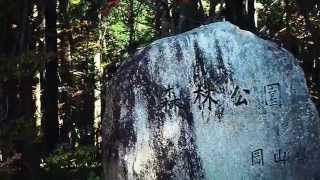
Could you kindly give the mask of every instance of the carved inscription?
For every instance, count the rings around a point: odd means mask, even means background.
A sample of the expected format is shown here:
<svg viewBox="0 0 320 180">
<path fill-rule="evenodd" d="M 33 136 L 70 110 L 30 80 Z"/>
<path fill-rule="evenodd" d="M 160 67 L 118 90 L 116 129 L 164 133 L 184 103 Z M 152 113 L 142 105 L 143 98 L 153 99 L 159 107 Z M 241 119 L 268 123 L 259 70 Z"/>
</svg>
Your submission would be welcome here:
<svg viewBox="0 0 320 180">
<path fill-rule="evenodd" d="M 275 84 L 270 84 L 265 86 L 265 91 L 266 105 L 273 106 L 281 106 L 280 88 L 280 84 L 278 83 L 273 83 Z"/>
<path fill-rule="evenodd" d="M 162 93 L 161 97 L 160 98 L 160 107 L 161 109 L 170 110 L 172 109 L 177 110 L 177 108 L 181 108 L 182 106 L 182 100 L 179 98 L 177 98 L 175 93 L 174 88 L 169 85 Z"/>
<path fill-rule="evenodd" d="M 263 149 L 258 149 L 252 152 L 252 163 L 253 167 L 255 165 L 259 165 L 263 166 L 264 165 L 263 156 Z"/>
<path fill-rule="evenodd" d="M 203 88 L 201 84 L 198 84 L 198 87 L 196 91 L 194 91 L 194 93 L 196 96 L 194 102 L 195 103 L 197 103 L 198 102 L 200 110 L 202 105 L 203 108 L 206 105 L 204 104 L 208 104 L 208 109 L 211 111 L 213 107 L 213 105 L 218 103 L 218 101 L 213 98 L 214 92 L 213 88 L 209 87 L 205 89 Z"/>
<path fill-rule="evenodd" d="M 305 148 L 298 148 L 298 150 L 290 155 L 289 152 L 282 149 L 278 149 L 277 151 L 273 152 L 272 162 L 277 164 L 281 164 L 285 165 L 287 163 L 297 162 L 298 163 L 304 163 L 308 161 L 311 157 L 311 155 L 307 155 L 310 157 L 307 157 L 306 153 Z M 254 166 L 263 166 L 265 162 L 264 155 L 264 151 L 261 147 L 260 149 L 257 149 L 251 152 L 251 165 Z M 270 158 L 266 158 L 266 160 L 271 160 L 271 156 Z"/>
<path fill-rule="evenodd" d="M 231 99 L 235 106 L 236 104 L 236 106 L 243 105 L 248 105 L 248 100 L 247 102 L 246 96 L 250 94 L 250 90 L 248 89 L 242 89 L 242 91 L 238 85 L 237 85 L 234 90 L 232 94 L 231 95 Z"/>
<path fill-rule="evenodd" d="M 288 155 L 286 151 L 282 152 L 282 151 L 280 148 L 277 153 L 274 154 L 274 162 L 277 163 L 283 163 L 285 164 L 288 159 L 289 156 Z"/>
<path fill-rule="evenodd" d="M 306 149 L 303 147 L 301 147 L 298 152 L 297 151 L 294 155 L 294 160 L 299 161 L 297 162 L 302 163 L 308 161 L 308 159 L 306 153 Z"/>
</svg>

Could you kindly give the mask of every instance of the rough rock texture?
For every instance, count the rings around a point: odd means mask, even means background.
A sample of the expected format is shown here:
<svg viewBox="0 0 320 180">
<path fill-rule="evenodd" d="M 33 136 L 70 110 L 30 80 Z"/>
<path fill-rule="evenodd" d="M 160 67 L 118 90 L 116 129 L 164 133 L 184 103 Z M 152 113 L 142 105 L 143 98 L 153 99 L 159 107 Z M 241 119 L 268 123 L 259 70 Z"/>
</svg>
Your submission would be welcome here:
<svg viewBox="0 0 320 180">
<path fill-rule="evenodd" d="M 319 136 L 320 130 L 319 117 L 313 104 L 310 99 L 303 72 L 291 54 L 275 44 L 261 39 L 249 32 L 243 31 L 226 21 L 201 27 L 186 33 L 156 41 L 147 47 L 122 67 L 114 78 L 110 81 L 107 89 L 106 112 L 103 128 L 103 158 L 106 180 L 127 179 L 151 179 L 168 180 L 172 179 L 191 180 L 203 179 L 214 180 L 320 180 L 320 143 Z"/>
</svg>

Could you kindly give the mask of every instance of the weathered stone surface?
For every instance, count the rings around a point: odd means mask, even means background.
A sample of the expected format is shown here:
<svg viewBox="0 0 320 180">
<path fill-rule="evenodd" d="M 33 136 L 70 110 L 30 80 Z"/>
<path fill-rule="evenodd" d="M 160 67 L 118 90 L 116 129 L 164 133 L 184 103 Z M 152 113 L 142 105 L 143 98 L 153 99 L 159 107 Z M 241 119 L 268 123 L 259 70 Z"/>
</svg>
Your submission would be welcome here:
<svg viewBox="0 0 320 180">
<path fill-rule="evenodd" d="M 114 78 L 110 81 L 107 90 L 106 116 L 103 127 L 104 169 L 107 180 L 124 179 L 174 179 L 243 180 L 303 180 L 320 179 L 319 118 L 314 106 L 310 99 L 302 71 L 295 59 L 290 53 L 273 43 L 261 39 L 249 32 L 243 31 L 226 21 L 201 27 L 190 32 L 156 41 L 147 47 L 122 67 Z"/>
</svg>

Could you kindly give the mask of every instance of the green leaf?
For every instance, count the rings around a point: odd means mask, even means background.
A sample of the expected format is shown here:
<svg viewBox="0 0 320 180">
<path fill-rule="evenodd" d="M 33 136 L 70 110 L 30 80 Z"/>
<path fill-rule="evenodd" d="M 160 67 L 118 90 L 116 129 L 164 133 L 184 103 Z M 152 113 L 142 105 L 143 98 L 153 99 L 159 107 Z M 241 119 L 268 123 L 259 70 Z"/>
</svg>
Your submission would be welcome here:
<svg viewBox="0 0 320 180">
<path fill-rule="evenodd" d="M 70 2 L 72 5 L 76 5 L 80 4 L 81 0 L 70 0 Z"/>
</svg>

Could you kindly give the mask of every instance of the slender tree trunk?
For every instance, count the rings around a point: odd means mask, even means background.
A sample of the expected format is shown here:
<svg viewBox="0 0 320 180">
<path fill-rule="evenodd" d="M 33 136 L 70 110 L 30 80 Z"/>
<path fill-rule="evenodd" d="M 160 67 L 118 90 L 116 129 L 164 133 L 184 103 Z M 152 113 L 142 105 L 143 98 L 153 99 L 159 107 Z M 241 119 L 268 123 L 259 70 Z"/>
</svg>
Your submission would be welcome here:
<svg viewBox="0 0 320 180">
<path fill-rule="evenodd" d="M 35 76 L 36 82 L 35 87 L 33 93 L 33 98 L 35 102 L 35 123 L 36 133 L 38 137 L 41 136 L 41 121 L 42 117 L 41 98 L 41 87 L 40 74 L 42 74 L 38 71 L 37 71 Z"/>
<path fill-rule="evenodd" d="M 170 17 L 168 4 L 168 0 L 156 0 L 154 1 L 155 7 L 155 23 L 156 37 L 160 38 L 169 36 L 170 32 Z"/>
<path fill-rule="evenodd" d="M 101 142 L 100 130 L 101 126 L 102 114 L 102 100 L 101 96 L 102 86 L 101 84 L 102 72 L 101 64 L 102 60 L 102 54 L 100 49 L 95 55 L 94 58 L 94 63 L 95 75 L 94 82 L 95 80 L 94 99 L 94 136 L 94 144 L 95 146 L 99 146 Z M 100 13 L 98 18 L 100 23 L 99 27 L 99 35 L 98 44 L 103 48 L 105 43 L 104 42 L 104 34 L 103 32 L 104 30 L 101 23 L 101 15 Z"/>
<path fill-rule="evenodd" d="M 40 168 L 40 162 L 39 147 L 38 143 L 34 141 L 35 137 L 36 137 L 35 118 L 35 102 L 33 96 L 33 76 L 29 76 L 24 78 L 21 86 L 22 108 L 23 108 L 24 120 L 29 122 L 31 125 L 30 134 L 23 139 L 22 143 L 22 157 L 24 162 L 24 166 L 25 170 L 30 177 L 26 178 L 29 179 L 34 180 L 38 179 Z"/>
<path fill-rule="evenodd" d="M 236 0 L 238 1 L 230 0 L 226 0 L 226 6 L 225 15 L 227 20 L 236 25 L 242 28 L 246 27 L 245 26 L 244 12 L 245 10 L 244 1 L 242 0 Z"/>
<path fill-rule="evenodd" d="M 127 51 L 128 51 L 129 55 L 133 55 L 135 52 L 137 48 L 137 43 L 135 41 L 135 21 L 134 4 L 134 0 L 129 0 L 128 13 L 128 23 L 129 35 L 129 39 Z"/>
<path fill-rule="evenodd" d="M 35 1 L 36 8 L 33 8 L 34 12 L 33 13 L 33 17 L 35 17 L 34 21 L 33 22 L 33 29 L 32 27 L 34 34 L 31 36 L 36 37 L 36 38 L 33 43 L 34 43 L 35 49 L 34 47 L 36 54 L 40 56 L 43 52 L 44 48 L 44 43 L 40 40 L 45 37 L 44 33 L 39 33 L 38 35 L 35 33 L 41 32 L 41 29 L 44 29 L 45 25 L 44 16 L 44 5 L 43 1 L 37 1 L 36 3 Z M 35 102 L 35 123 L 36 133 L 38 137 L 42 136 L 41 122 L 42 120 L 42 110 L 41 93 L 42 95 L 41 83 L 42 75 L 43 73 L 41 69 L 38 69 L 35 73 L 34 77 L 35 81 L 33 93 L 33 98 Z"/>
<path fill-rule="evenodd" d="M 58 142 L 59 131 L 58 120 L 57 94 L 58 90 L 58 81 L 57 70 L 58 66 L 57 59 L 57 29 L 56 25 L 57 19 L 57 14 L 56 10 L 57 0 L 45 0 L 45 38 L 46 46 L 47 60 L 45 70 L 44 97 L 44 117 L 42 125 L 43 125 L 44 138 L 44 142 L 46 146 L 46 152 L 52 152 Z"/>
<path fill-rule="evenodd" d="M 210 3 L 209 12 L 209 17 L 214 17 L 216 13 L 215 11 L 217 10 L 215 10 L 217 3 L 218 5 L 218 1 L 216 0 L 210 0 L 209 3 Z"/>
<path fill-rule="evenodd" d="M 243 29 L 251 31 L 255 31 L 255 0 L 236 0 L 238 1 L 232 0 L 226 0 L 226 5 L 225 14 L 226 20 L 227 20 Z"/>
<path fill-rule="evenodd" d="M 61 114 L 60 118 L 62 122 L 60 137 L 61 142 L 65 143 L 70 142 L 69 135 L 72 129 L 71 108 L 71 95 L 69 91 L 73 83 L 72 79 L 72 75 L 70 72 L 72 67 L 71 48 L 71 42 L 72 36 L 71 32 L 69 12 L 68 13 L 69 5 L 69 0 L 60 0 L 60 7 L 61 15 L 62 29 L 60 47 L 61 45 L 61 55 L 60 60 L 61 68 L 60 73 L 61 71 L 61 83 L 63 87 L 61 94 L 61 98 L 59 102 L 62 106 L 60 114 Z"/>
<path fill-rule="evenodd" d="M 221 15 L 223 7 L 222 8 L 223 4 L 223 0 L 210 0 L 209 3 L 209 16 L 207 18 L 206 23 L 210 23 L 218 21 L 221 21 Z M 216 8 L 218 4 L 220 5 L 219 9 L 216 9 Z"/>
<path fill-rule="evenodd" d="M 256 26 L 255 13 L 255 0 L 246 0 L 246 7 L 247 7 L 246 9 L 247 29 L 253 32 L 256 30 Z"/>
<path fill-rule="evenodd" d="M 33 87 L 34 83 L 33 79 L 34 71 L 28 63 L 23 63 L 26 64 L 22 66 L 17 70 L 23 72 L 22 76 L 19 77 L 17 89 L 19 97 L 17 100 L 18 104 L 14 104 L 18 116 L 15 117 L 16 121 L 21 121 L 30 128 L 24 132 L 24 136 L 17 139 L 15 144 L 17 153 L 21 153 L 22 157 L 18 163 L 20 166 L 20 170 L 16 177 L 18 179 L 22 177 L 28 179 L 34 180 L 38 178 L 39 168 L 40 168 L 39 161 L 39 155 L 38 151 L 37 146 L 34 142 L 35 134 L 35 120 L 34 116 L 35 110 L 35 106 L 33 96 Z M 24 57 L 25 54 L 30 53 L 34 53 L 33 50 L 35 50 L 35 45 L 32 39 L 32 23 L 29 17 L 32 13 L 32 2 L 29 0 L 24 0 L 20 2 L 21 4 L 20 14 L 21 14 L 20 22 L 18 23 L 19 29 L 17 39 L 16 46 L 14 54 L 19 57 Z M 22 58 L 21 61 L 26 61 L 26 59 Z"/>
<path fill-rule="evenodd" d="M 94 143 L 94 108 L 95 103 L 94 94 L 94 86 L 95 82 L 94 77 L 94 71 L 93 73 L 92 69 L 94 66 L 92 58 L 89 63 L 87 60 L 87 67 L 86 72 L 87 76 L 85 81 L 84 84 L 83 109 L 82 114 L 80 125 L 80 142 L 78 142 L 82 145 L 93 145 Z"/>
<path fill-rule="evenodd" d="M 203 9 L 201 5 L 201 1 L 199 0 L 186 0 L 184 1 L 179 1 L 179 3 L 175 2 L 175 3 L 173 7 L 173 18 L 176 29 L 175 33 L 181 33 L 192 29 L 199 26 L 203 23 L 204 23 L 204 14 Z"/>
</svg>

